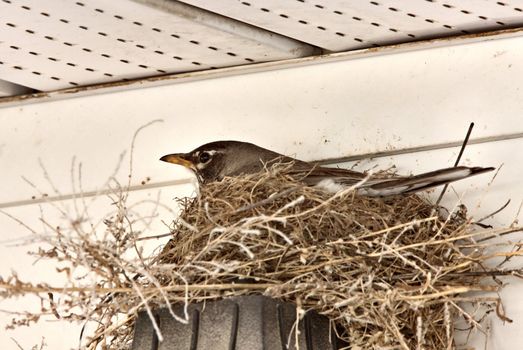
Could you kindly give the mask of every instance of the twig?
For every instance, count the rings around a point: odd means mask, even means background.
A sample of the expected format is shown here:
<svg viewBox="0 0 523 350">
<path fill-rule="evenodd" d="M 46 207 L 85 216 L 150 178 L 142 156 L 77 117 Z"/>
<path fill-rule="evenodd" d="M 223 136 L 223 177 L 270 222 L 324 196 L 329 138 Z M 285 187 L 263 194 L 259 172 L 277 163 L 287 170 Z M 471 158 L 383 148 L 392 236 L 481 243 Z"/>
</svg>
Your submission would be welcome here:
<svg viewBox="0 0 523 350">
<path fill-rule="evenodd" d="M 457 167 L 459 163 L 464 151 L 467 144 L 473 128 L 475 123 L 471 122 L 469 126 L 467 133 L 464 140 L 457 158 L 455 162 L 454 167 Z M 447 189 L 449 185 L 450 184 L 445 184 L 440 195 L 437 200 L 435 205 L 438 206 L 443 197 L 443 196 Z"/>
<path fill-rule="evenodd" d="M 28 286 L 13 285 L 5 283 L 0 283 L 0 288 L 7 290 L 15 290 L 19 292 L 23 291 L 27 293 L 42 293 L 57 292 L 64 293 L 85 292 L 89 292 L 93 290 L 100 294 L 109 293 L 131 293 L 135 290 L 131 287 L 118 287 L 110 288 L 96 287 L 94 288 L 90 286 L 82 287 L 61 287 L 26 285 Z M 273 287 L 286 288 L 294 288 L 294 285 L 284 285 L 275 283 L 255 284 L 229 283 L 231 284 L 202 284 L 180 285 L 173 285 L 161 287 L 161 290 L 175 292 L 184 291 L 213 290 L 217 291 L 224 290 L 239 290 L 243 289 L 252 290 L 262 290 Z M 151 288 L 147 289 L 144 289 L 144 294 L 153 293 L 159 289 L 155 288 Z"/>
<path fill-rule="evenodd" d="M 495 211 L 483 217 L 475 222 L 473 223 L 476 224 L 480 223 L 483 221 L 494 216 L 499 213 L 503 210 L 510 204 L 511 200 L 509 198 L 506 203 L 501 207 Z"/>
<path fill-rule="evenodd" d="M 129 169 L 128 180 L 127 189 L 129 189 L 131 185 L 131 181 L 133 170 L 133 165 L 134 151 L 136 139 L 139 133 L 144 129 L 155 123 L 162 122 L 163 122 L 163 119 L 155 119 L 139 127 L 135 132 L 132 139 L 130 153 Z"/>
</svg>

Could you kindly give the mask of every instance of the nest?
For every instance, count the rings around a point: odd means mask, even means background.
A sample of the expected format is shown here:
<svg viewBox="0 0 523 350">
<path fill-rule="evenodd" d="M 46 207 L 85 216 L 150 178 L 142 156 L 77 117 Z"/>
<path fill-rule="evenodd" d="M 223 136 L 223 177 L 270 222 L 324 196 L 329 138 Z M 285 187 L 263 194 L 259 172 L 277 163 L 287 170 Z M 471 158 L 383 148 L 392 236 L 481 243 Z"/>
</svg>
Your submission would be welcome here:
<svg viewBox="0 0 523 350">
<path fill-rule="evenodd" d="M 1 284 L 14 286 L 8 296 L 19 295 L 24 288 L 35 293 L 57 292 L 66 294 L 65 303 L 71 308 L 83 308 L 75 319 L 97 319 L 99 325 L 87 346 L 93 348 L 100 344 L 113 349 L 128 347 L 132 339 L 132 325 L 137 311 L 177 303 L 189 303 L 249 294 L 261 294 L 294 303 L 303 311 L 315 310 L 332 320 L 340 337 L 349 342 L 352 349 L 454 349 L 455 322 L 462 318 L 474 329 L 483 313 L 466 313 L 462 302 L 481 303 L 505 320 L 500 300 L 495 294 L 501 284 L 491 276 L 510 274 L 515 272 L 488 268 L 486 263 L 491 257 L 486 251 L 489 239 L 518 229 L 512 228 L 502 230 L 480 229 L 469 220 L 462 205 L 450 213 L 417 195 L 374 198 L 360 196 L 352 189 L 330 194 L 302 184 L 298 178 L 289 176 L 287 164 L 276 164 L 262 173 L 222 180 L 202 186 L 198 198 L 181 200 L 183 212 L 172 224 L 171 241 L 153 258 L 126 259 L 124 252 L 134 250 L 137 235 L 126 222 L 125 197 L 119 198 L 119 214 L 106 222 L 106 231 L 111 233 L 112 240 L 92 241 L 85 235 L 68 239 L 63 230 L 55 230 L 56 236 L 52 242 L 60 247 L 51 251 L 41 251 L 40 255 L 86 267 L 100 276 L 94 286 L 79 288 L 28 287 L 14 277 Z M 82 251 L 81 259 L 70 252 Z M 56 306 L 45 311 L 58 313 Z M 114 316 L 125 314 L 117 323 Z M 470 296 L 466 292 L 484 292 Z M 173 315 L 183 320 L 185 315 Z"/>
<path fill-rule="evenodd" d="M 180 284 L 225 286 L 219 291 L 196 289 L 190 292 L 190 301 L 258 293 L 294 303 L 304 310 L 314 309 L 338 324 L 339 336 L 349 342 L 354 349 L 403 348 L 443 349 L 453 347 L 454 319 L 464 311 L 456 304 L 462 293 L 470 291 L 492 291 L 496 287 L 480 284 L 481 277 L 475 272 L 484 270 L 481 250 L 476 249 L 476 243 L 463 207 L 442 217 L 435 205 L 416 195 L 398 196 L 384 199 L 363 197 L 350 188 L 334 195 L 301 184 L 296 178 L 287 176 L 284 168 L 238 178 L 227 178 L 222 181 L 203 186 L 198 200 L 187 204 L 173 231 L 173 237 L 157 259 L 158 266 L 171 266 L 173 274 L 161 274 L 159 280 L 162 285 Z"/>
</svg>

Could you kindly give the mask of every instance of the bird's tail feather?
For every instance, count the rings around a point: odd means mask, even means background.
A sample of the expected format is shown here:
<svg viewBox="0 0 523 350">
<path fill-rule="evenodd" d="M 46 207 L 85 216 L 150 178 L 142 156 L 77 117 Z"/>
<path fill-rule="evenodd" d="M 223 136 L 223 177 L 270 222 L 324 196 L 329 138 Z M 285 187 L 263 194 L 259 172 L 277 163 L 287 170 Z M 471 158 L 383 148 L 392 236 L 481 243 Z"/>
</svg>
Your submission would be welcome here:
<svg viewBox="0 0 523 350">
<path fill-rule="evenodd" d="M 414 176 L 389 180 L 373 184 L 359 190 L 363 193 L 370 196 L 387 196 L 401 194 L 408 194 L 428 189 L 480 174 L 494 170 L 496 168 L 490 167 L 486 168 L 478 167 L 471 167 L 457 166 L 459 167 L 447 168 L 425 173 Z"/>
</svg>

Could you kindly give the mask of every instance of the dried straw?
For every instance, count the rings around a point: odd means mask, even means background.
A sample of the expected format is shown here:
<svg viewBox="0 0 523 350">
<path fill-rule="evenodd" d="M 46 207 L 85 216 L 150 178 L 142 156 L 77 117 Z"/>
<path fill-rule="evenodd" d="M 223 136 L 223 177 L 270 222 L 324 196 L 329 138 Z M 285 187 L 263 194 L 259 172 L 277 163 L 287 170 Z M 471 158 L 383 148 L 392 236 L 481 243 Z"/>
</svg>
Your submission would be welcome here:
<svg viewBox="0 0 523 350">
<path fill-rule="evenodd" d="M 89 336 L 88 349 L 101 345 L 113 349 L 126 348 L 132 340 L 132 327 L 137 310 L 179 303 L 188 303 L 258 293 L 294 303 L 305 311 L 313 309 L 328 317 L 336 324 L 339 335 L 350 343 L 353 349 L 454 349 L 455 321 L 464 318 L 473 330 L 484 313 L 466 313 L 463 303 L 482 303 L 506 320 L 497 292 L 502 284 L 491 276 L 520 273 L 488 267 L 490 238 L 519 230 L 515 227 L 501 230 L 482 229 L 470 222 L 462 205 L 450 214 L 441 215 L 441 208 L 416 195 L 391 197 L 386 199 L 361 197 L 350 188 L 333 195 L 301 184 L 298 178 L 288 176 L 287 164 L 276 164 L 264 172 L 203 185 L 196 200 L 183 200 L 184 212 L 173 223 L 172 238 L 159 254 L 149 259 L 140 255 L 135 259 L 126 259 L 124 253 L 135 249 L 137 235 L 126 222 L 125 196 L 116 201 L 121 209 L 114 219 L 106 223 L 112 238 L 111 243 L 96 241 L 85 235 L 69 236 L 55 229 L 54 250 L 40 253 L 45 256 L 83 266 L 99 276 L 94 284 L 60 288 L 22 283 L 15 276 L 0 282 L 5 298 L 28 293 L 60 293 L 64 295 L 70 317 L 85 320 L 96 319 L 100 326 Z M 64 313 L 55 307 L 45 308 L 44 313 Z M 188 315 L 173 313 L 174 317 L 185 323 Z M 519 252 L 495 253 L 508 258 Z M 74 307 L 81 309 L 72 316 Z"/>
</svg>

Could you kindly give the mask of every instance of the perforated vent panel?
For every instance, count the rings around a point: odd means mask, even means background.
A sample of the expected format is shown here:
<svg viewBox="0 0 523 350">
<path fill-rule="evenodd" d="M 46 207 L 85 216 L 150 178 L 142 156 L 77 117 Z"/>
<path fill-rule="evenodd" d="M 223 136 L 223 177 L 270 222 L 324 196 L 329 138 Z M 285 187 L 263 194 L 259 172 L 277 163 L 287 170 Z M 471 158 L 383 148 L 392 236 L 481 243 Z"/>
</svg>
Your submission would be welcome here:
<svg viewBox="0 0 523 350">
<path fill-rule="evenodd" d="M 504 1 L 486 0 L 378 0 L 374 1 L 362 0 L 286 0 L 181 0 L 184 2 L 222 14 L 329 50 L 338 51 L 364 48 L 380 45 L 405 42 L 415 40 L 513 27 L 523 25 L 523 1 L 519 0 Z"/>
<path fill-rule="evenodd" d="M 17 0 L 0 0 L 0 79 L 45 91 L 70 87 L 172 73 L 183 72 L 298 57 L 309 53 L 291 40 L 283 43 L 277 40 L 273 44 L 218 28 L 190 19 L 127 0 L 88 0 L 84 1 L 62 0 L 43 1 Z"/>
<path fill-rule="evenodd" d="M 523 25 L 523 0 L 500 1 L 490 0 L 226 0 L 80 0 L 0 0 L 0 80 L 32 89 L 47 91 L 79 86 L 141 78 L 167 74 L 234 66 L 308 56 L 320 52 L 319 48 L 329 51 L 344 51 L 432 38 L 509 28 Z"/>
</svg>

